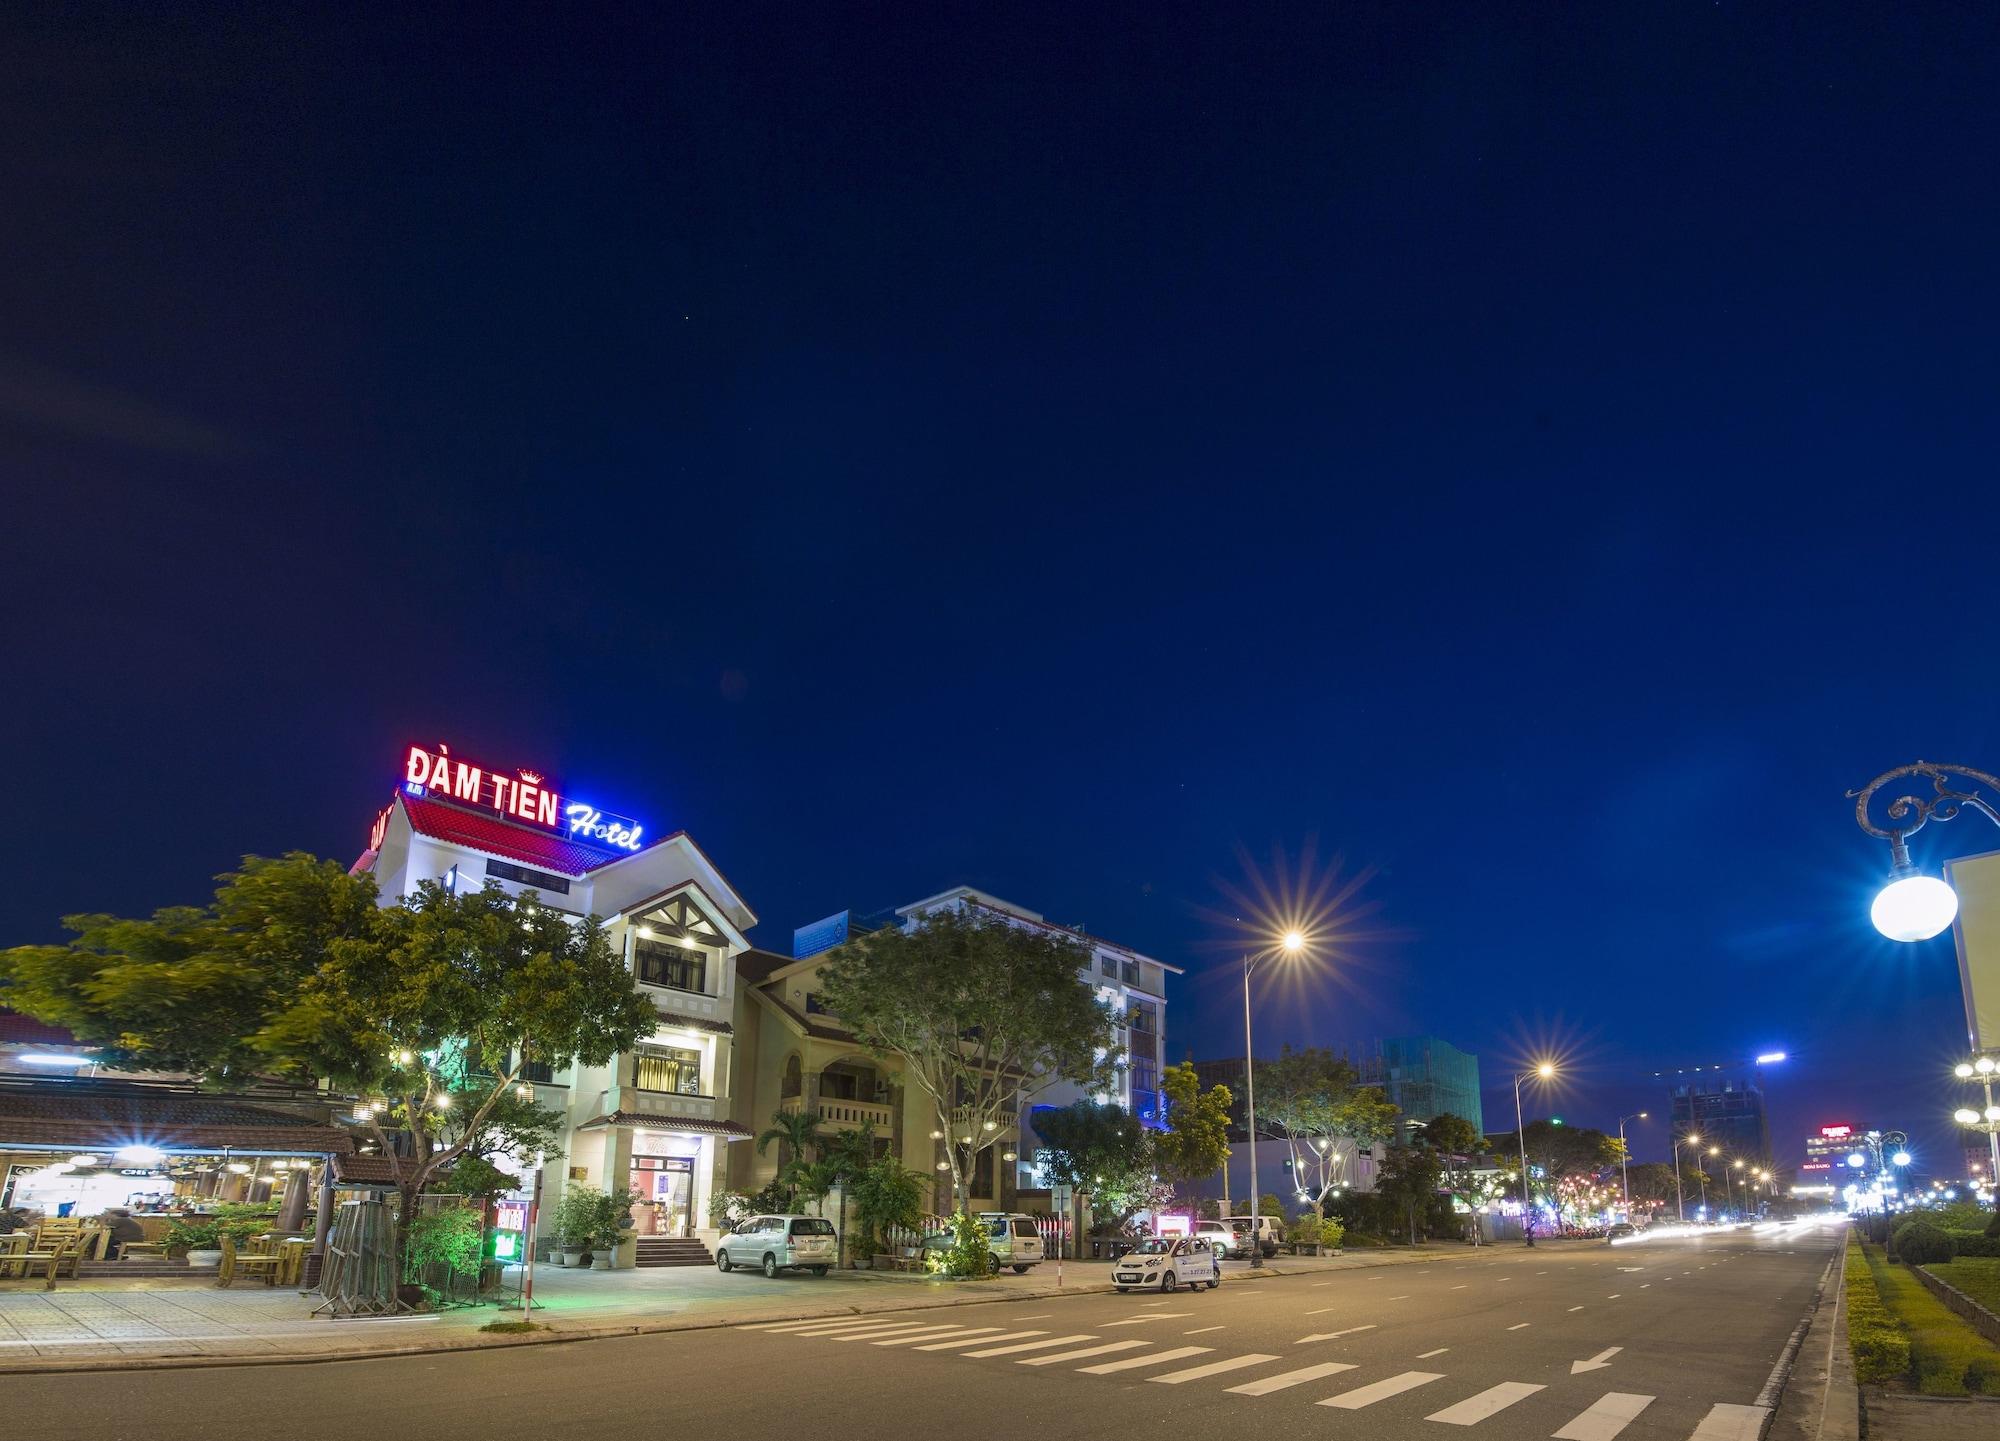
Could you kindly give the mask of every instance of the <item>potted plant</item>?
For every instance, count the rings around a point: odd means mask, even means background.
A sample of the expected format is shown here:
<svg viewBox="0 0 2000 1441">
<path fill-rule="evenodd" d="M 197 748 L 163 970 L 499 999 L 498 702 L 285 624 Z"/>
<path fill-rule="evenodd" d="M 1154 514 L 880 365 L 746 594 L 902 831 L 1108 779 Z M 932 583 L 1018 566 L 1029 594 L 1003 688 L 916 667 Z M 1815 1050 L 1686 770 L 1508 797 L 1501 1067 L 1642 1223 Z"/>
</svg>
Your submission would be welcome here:
<svg viewBox="0 0 2000 1441">
<path fill-rule="evenodd" d="M 566 1188 L 555 1209 L 554 1226 L 559 1264 L 568 1267 L 581 1267 L 590 1263 L 592 1232 L 597 1216 L 597 1203 L 604 1198 L 604 1193 L 595 1187 L 579 1183 Z"/>
<path fill-rule="evenodd" d="M 598 1193 L 593 1199 L 589 1237 L 592 1250 L 591 1267 L 595 1270 L 613 1270 L 619 1246 L 637 1235 L 629 1213 L 631 1205 L 638 1200 L 636 1193 L 625 1191 L 615 1194 Z"/>
<path fill-rule="evenodd" d="M 219 1266 L 222 1257 L 221 1242 L 221 1223 L 212 1217 L 183 1217 L 170 1221 L 165 1234 L 165 1243 L 169 1254 L 184 1254 L 190 1266 Z"/>
</svg>

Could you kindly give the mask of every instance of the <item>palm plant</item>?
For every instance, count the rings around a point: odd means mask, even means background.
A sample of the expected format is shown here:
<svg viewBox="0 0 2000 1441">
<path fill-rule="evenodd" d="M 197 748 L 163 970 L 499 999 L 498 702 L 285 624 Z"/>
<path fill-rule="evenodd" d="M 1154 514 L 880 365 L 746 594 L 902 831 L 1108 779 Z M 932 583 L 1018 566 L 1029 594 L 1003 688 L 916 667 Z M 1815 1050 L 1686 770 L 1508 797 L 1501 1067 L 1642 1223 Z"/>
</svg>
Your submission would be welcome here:
<svg viewBox="0 0 2000 1441">
<path fill-rule="evenodd" d="M 799 1182 L 793 1171 L 806 1163 L 807 1148 L 819 1149 L 815 1132 L 822 1119 L 818 1112 L 808 1109 L 789 1111 L 781 1108 L 773 1113 L 770 1125 L 755 1138 L 755 1151 L 761 1156 L 773 1141 L 779 1145 L 780 1168 L 776 1182 L 787 1189 L 787 1211 L 795 1209 Z"/>
</svg>

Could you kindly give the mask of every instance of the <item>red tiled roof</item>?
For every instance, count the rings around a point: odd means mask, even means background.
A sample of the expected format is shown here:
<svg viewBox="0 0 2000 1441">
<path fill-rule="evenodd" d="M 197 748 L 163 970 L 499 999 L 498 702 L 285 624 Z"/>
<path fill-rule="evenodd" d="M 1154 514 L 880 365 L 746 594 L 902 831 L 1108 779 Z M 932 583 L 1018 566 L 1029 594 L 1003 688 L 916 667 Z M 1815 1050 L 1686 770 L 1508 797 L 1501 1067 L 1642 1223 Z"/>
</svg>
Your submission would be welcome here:
<svg viewBox="0 0 2000 1441">
<path fill-rule="evenodd" d="M 108 1089 L 51 1090 L 38 1088 L 0 1088 L 0 1144 L 66 1145 L 98 1150 L 139 1143 L 171 1150 L 220 1150 L 226 1147 L 257 1151 L 346 1152 L 354 1146 L 349 1132 L 298 1114 L 182 1092 Z"/>
<path fill-rule="evenodd" d="M 697 1017 L 655 1006 L 656 1011 L 662 1021 L 718 1034 L 734 1035 L 732 1024 L 726 1021 Z"/>
<path fill-rule="evenodd" d="M 495 815 L 442 802 L 403 794 L 400 798 L 414 830 L 426 837 L 470 847 L 575 879 L 624 858 L 627 853 L 615 853 L 581 845 L 548 831 L 517 824 Z"/>
<path fill-rule="evenodd" d="M 79 1044 L 71 1033 L 64 1029 L 12 1011 L 0 1009 L 0 1043 L 50 1044 L 72 1046 Z"/>
<path fill-rule="evenodd" d="M 737 1122 L 702 1120 L 625 1111 L 615 1111 L 595 1117 L 578 1126 L 577 1130 L 588 1130 L 616 1126 L 641 1126 L 668 1132 L 717 1135 L 732 1139 L 749 1139 L 752 1133 Z"/>
</svg>

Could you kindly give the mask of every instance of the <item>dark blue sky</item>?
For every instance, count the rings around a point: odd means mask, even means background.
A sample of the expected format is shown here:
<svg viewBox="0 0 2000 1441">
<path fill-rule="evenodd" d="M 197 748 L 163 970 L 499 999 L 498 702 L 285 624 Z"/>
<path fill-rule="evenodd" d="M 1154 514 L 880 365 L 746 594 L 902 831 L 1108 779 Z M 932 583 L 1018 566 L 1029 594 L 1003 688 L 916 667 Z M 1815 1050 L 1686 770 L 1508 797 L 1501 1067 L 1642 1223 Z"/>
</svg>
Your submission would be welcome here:
<svg viewBox="0 0 2000 1441">
<path fill-rule="evenodd" d="M 0 940 L 52 939 L 59 913 L 193 901 L 243 851 L 358 852 L 406 741 L 443 739 L 703 842 L 763 916 L 762 943 L 845 904 L 870 909 L 965 880 L 1190 967 L 1169 1011 L 1172 1054 L 1239 1043 L 1221 889 L 1279 849 L 1344 855 L 1371 938 L 1330 958 L 1326 984 L 1266 994 L 1259 1038 L 1336 1042 L 1429 1029 L 1498 1062 L 1559 1045 L 1576 1067 L 1557 1109 L 1582 1123 L 1664 1103 L 1649 1071 L 1784 1046 L 1780 1141 L 1823 1119 L 1904 1126 L 1941 1148 L 1960 1013 L 1949 946 L 1877 942 L 1864 914 L 1885 857 L 1854 828 L 1842 791 L 1917 755 L 2000 767 L 1992 673 L 2000 16 L 1974 7 L 1272 7 L 1146 5 L 1122 9 L 724 7 L 707 20 L 673 9 L 175 14 L 7 22 L 0 272 L 0 547 L 10 805 Z M 1924 836 L 1926 858 L 2000 844 L 1972 818 Z"/>
</svg>

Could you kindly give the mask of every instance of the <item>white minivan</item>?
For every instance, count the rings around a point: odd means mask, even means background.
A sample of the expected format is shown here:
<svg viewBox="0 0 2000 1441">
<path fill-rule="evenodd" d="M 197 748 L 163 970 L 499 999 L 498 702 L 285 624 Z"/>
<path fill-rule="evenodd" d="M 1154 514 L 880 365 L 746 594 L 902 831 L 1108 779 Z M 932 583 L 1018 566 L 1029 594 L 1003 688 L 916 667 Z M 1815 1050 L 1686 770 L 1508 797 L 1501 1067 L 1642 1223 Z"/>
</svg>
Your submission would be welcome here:
<svg viewBox="0 0 2000 1441">
<path fill-rule="evenodd" d="M 782 1270 L 803 1269 L 824 1277 L 836 1261 L 837 1233 L 832 1223 L 824 1218 L 799 1215 L 766 1215 L 749 1217 L 721 1239 L 716 1250 L 717 1270 L 727 1273 L 739 1266 L 761 1270 L 766 1277 L 775 1278 Z"/>
<path fill-rule="evenodd" d="M 1046 1260 L 1046 1248 L 1034 1217 L 1023 1213 L 982 1212 L 977 1214 L 976 1221 L 986 1235 L 989 1271 L 995 1275 L 1004 1267 L 1010 1266 L 1016 1274 L 1024 1274 L 1034 1265 Z M 926 1237 L 923 1243 L 926 1252 L 949 1251 L 955 1244 L 951 1230 L 944 1228 Z"/>
</svg>

